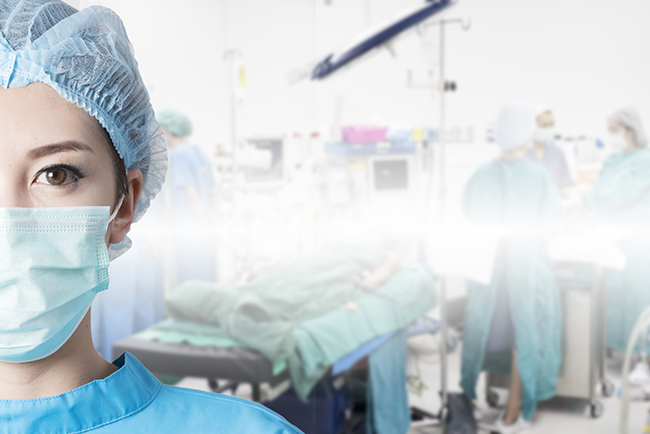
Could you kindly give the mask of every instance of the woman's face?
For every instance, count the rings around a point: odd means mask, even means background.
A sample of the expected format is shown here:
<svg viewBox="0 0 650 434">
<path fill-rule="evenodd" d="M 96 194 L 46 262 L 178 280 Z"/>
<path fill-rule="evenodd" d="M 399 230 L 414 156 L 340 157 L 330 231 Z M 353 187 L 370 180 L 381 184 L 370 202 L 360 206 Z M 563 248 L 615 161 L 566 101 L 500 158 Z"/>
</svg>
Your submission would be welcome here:
<svg viewBox="0 0 650 434">
<path fill-rule="evenodd" d="M 555 126 L 554 117 L 552 113 L 550 112 L 545 112 L 543 113 L 537 117 L 537 124 L 538 128 L 552 128 Z"/>
<path fill-rule="evenodd" d="M 623 125 L 622 124 L 611 119 L 607 119 L 607 125 L 608 133 L 611 135 L 621 135 L 625 140 L 628 144 L 628 146 L 635 146 L 634 137 L 634 133 Z"/>
<path fill-rule="evenodd" d="M 111 206 L 111 211 L 116 201 L 116 182 L 110 150 L 112 145 L 108 142 L 98 121 L 76 105 L 66 101 L 47 85 L 40 83 L 33 83 L 25 87 L 5 89 L 0 88 L 0 195 L 0 207 L 59 207 L 82 206 Z M 111 237 L 112 225 L 105 238 L 112 243 L 119 242 Z"/>
</svg>

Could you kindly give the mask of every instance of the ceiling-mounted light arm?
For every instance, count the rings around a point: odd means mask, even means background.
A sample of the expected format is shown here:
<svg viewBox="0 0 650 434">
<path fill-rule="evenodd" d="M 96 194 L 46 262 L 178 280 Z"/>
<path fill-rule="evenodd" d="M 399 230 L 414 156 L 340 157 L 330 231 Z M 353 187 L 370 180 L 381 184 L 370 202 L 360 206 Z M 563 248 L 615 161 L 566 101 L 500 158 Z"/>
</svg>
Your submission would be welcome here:
<svg viewBox="0 0 650 434">
<path fill-rule="evenodd" d="M 424 5 L 409 10 L 399 16 L 388 24 L 379 27 L 360 38 L 348 47 L 340 52 L 331 54 L 322 61 L 316 65 L 312 72 L 311 77 L 312 80 L 323 80 L 350 63 L 367 54 L 378 47 L 384 46 L 405 31 L 417 26 L 456 2 L 456 0 L 427 0 Z"/>
<path fill-rule="evenodd" d="M 392 42 L 390 41 L 386 43 L 382 46 L 390 53 L 391 57 L 395 58 L 397 57 L 397 53 Z"/>
<path fill-rule="evenodd" d="M 435 21 L 424 23 L 420 25 L 418 30 L 421 31 L 426 28 L 433 26 L 437 26 L 441 24 L 452 24 L 456 23 L 461 25 L 461 27 L 465 32 L 471 28 L 471 17 L 464 17 L 466 18 L 461 18 L 443 19 L 439 21 Z"/>
</svg>

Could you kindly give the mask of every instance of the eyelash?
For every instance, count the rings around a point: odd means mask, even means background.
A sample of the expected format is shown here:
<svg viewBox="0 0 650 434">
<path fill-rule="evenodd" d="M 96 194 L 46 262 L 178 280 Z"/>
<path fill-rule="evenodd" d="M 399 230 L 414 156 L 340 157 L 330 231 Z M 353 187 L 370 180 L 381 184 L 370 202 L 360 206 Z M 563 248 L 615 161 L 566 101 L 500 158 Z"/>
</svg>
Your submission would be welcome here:
<svg viewBox="0 0 650 434">
<path fill-rule="evenodd" d="M 35 183 L 41 175 L 50 171 L 61 169 L 69 171 L 73 175 L 75 179 L 71 182 L 60 186 L 54 185 L 49 184 L 50 187 L 63 188 L 68 188 L 88 175 L 82 172 L 81 168 L 74 166 L 66 164 L 55 164 L 43 168 L 37 172 L 34 178 Z"/>
</svg>

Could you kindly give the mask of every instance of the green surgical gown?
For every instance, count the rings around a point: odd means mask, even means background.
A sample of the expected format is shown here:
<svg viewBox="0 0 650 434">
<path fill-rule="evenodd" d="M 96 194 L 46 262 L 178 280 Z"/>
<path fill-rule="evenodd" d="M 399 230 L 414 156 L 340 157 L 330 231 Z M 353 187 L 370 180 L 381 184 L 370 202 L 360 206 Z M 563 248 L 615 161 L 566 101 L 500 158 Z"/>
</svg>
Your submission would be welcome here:
<svg viewBox="0 0 650 434">
<path fill-rule="evenodd" d="M 561 202 L 557 188 L 545 168 L 533 162 L 521 159 L 500 159 L 480 167 L 466 185 L 463 196 L 463 210 L 468 219 L 476 224 L 517 226 L 522 229 L 503 238 L 495 263 L 491 285 L 467 281 L 468 303 L 465 314 L 462 361 L 461 386 L 471 399 L 476 399 L 476 386 L 481 370 L 509 373 L 510 351 L 498 357 L 485 351 L 496 303 L 499 283 L 505 285 L 515 334 L 515 346 L 518 352 L 518 363 L 523 386 L 523 417 L 529 421 L 534 414 L 537 402 L 550 398 L 554 395 L 561 364 L 562 309 L 559 290 L 542 240 L 535 234 L 535 230 L 556 222 L 561 212 Z"/>
<path fill-rule="evenodd" d="M 644 148 L 632 152 L 615 154 L 608 158 L 604 164 L 598 179 L 584 195 L 585 206 L 596 213 L 601 221 L 622 228 L 626 234 L 625 238 L 619 241 L 618 245 L 626 256 L 626 268 L 622 270 L 609 270 L 607 284 L 607 341 L 610 348 L 620 351 L 625 351 L 634 325 L 643 310 L 650 306 L 650 234 L 648 228 L 650 224 L 650 149 Z"/>
</svg>

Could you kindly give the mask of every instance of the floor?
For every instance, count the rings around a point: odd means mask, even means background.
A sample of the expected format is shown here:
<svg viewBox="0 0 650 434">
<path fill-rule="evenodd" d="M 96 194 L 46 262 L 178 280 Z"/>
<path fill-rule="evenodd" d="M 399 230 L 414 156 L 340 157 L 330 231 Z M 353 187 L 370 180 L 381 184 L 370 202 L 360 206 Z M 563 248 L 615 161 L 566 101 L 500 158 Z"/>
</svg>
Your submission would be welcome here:
<svg viewBox="0 0 650 434">
<path fill-rule="evenodd" d="M 580 434 L 584 433 L 595 434 L 614 434 L 619 433 L 620 413 L 620 399 L 616 396 L 609 398 L 599 398 L 604 406 L 604 415 L 597 419 L 589 417 L 589 406 L 584 402 L 576 400 L 555 400 L 541 404 L 531 426 L 524 432 L 532 434 Z M 433 363 L 420 363 L 420 374 L 429 380 L 428 388 L 421 396 L 411 395 L 411 404 L 425 409 L 432 410 L 439 408 L 440 402 L 437 392 L 440 375 L 440 365 L 436 357 L 428 361 Z M 629 433 L 642 434 L 644 425 L 650 409 L 650 402 L 637 402 L 630 405 L 629 428 Z M 460 348 L 448 357 L 449 365 L 448 378 L 450 391 L 459 391 L 460 353 Z M 620 373 L 622 369 L 622 357 L 619 356 L 607 362 L 607 377 L 616 385 L 617 391 L 620 383 Z M 496 419 L 500 410 L 491 410 L 485 402 L 485 387 L 483 378 L 478 387 L 479 395 L 479 404 L 485 413 L 485 419 L 489 421 Z M 419 337 L 411 340 L 411 346 L 415 353 L 425 351 L 430 346 L 423 340 L 428 339 L 433 342 L 433 337 Z M 409 434 L 424 434 L 441 432 L 440 428 L 412 428 Z M 479 430 L 483 433 L 489 433 L 489 430 Z"/>
<path fill-rule="evenodd" d="M 584 433 L 595 434 L 618 434 L 619 430 L 620 399 L 615 396 L 610 398 L 601 398 L 604 408 L 604 415 L 596 420 L 589 416 L 589 409 L 586 403 L 573 400 L 557 400 L 541 404 L 531 427 L 524 432 L 532 434 L 580 434 Z M 431 336 L 420 336 L 409 340 L 410 357 L 409 362 L 409 374 L 417 376 L 422 379 L 424 389 L 420 395 L 414 393 L 410 394 L 410 404 L 433 413 L 439 409 L 440 401 L 438 394 L 440 383 L 440 365 L 436 338 Z M 635 402 L 630 405 L 629 434 L 642 434 L 650 406 L 650 402 Z M 448 356 L 448 381 L 450 391 L 459 391 L 460 348 Z M 608 361 L 608 378 L 618 387 L 620 383 L 620 374 L 623 358 L 618 357 Z M 208 390 L 206 379 L 186 378 L 180 382 L 178 386 L 204 390 Z M 485 402 L 485 393 L 479 393 L 479 403 L 485 414 L 485 420 L 496 419 L 499 410 L 490 409 Z M 441 427 L 431 426 L 412 428 L 409 434 L 425 434 L 442 433 Z M 237 392 L 237 396 L 249 399 L 251 395 L 250 388 L 242 385 Z M 484 391 L 484 383 L 481 383 L 478 390 Z M 480 430 L 481 433 L 489 433 L 489 430 Z"/>
</svg>

